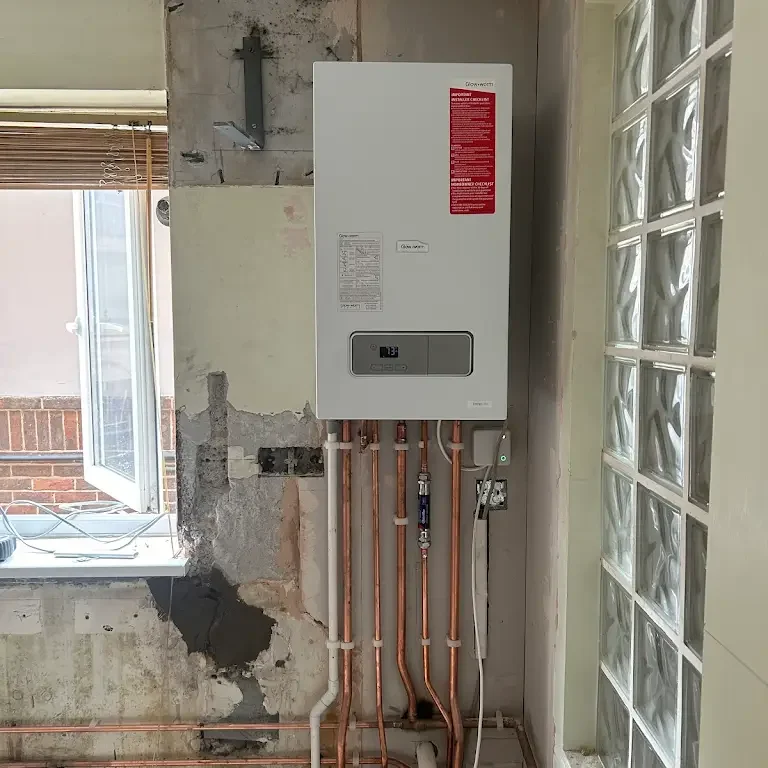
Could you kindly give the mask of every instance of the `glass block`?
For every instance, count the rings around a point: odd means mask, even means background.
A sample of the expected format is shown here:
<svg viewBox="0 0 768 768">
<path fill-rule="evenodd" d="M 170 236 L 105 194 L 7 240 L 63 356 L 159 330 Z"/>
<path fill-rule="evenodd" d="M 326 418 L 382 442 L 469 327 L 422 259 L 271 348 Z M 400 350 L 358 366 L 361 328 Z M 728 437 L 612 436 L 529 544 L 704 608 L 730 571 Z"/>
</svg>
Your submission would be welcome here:
<svg viewBox="0 0 768 768">
<path fill-rule="evenodd" d="M 680 488 L 683 483 L 683 426 L 685 391 L 685 377 L 683 369 L 661 365 L 644 365 L 641 370 L 640 437 L 640 470 Z"/>
<path fill-rule="evenodd" d="M 615 66 L 614 101 L 614 114 L 619 115 L 648 92 L 648 76 L 650 9 L 649 0 L 636 0 L 616 19 L 615 40 L 616 61 Z"/>
<path fill-rule="evenodd" d="M 641 245 L 639 240 L 608 250 L 607 318 L 606 327 L 606 342 L 616 344 L 637 345 L 639 341 L 639 305 L 638 296 L 640 276 L 640 261 Z"/>
<path fill-rule="evenodd" d="M 639 222 L 643 219 L 645 208 L 645 171 L 647 120 L 644 118 L 617 132 L 612 139 L 612 178 L 611 223 L 612 229 L 619 229 Z"/>
<path fill-rule="evenodd" d="M 659 628 L 655 626 L 648 616 L 638 608 L 635 623 L 635 656 L 634 701 L 635 709 L 668 757 L 673 757 L 675 752 L 677 687 L 677 651 Z"/>
<path fill-rule="evenodd" d="M 691 288 L 695 241 L 695 224 L 667 233 L 654 233 L 648 236 L 645 287 L 644 342 L 646 346 L 686 350 L 690 342 L 691 330 Z"/>
<path fill-rule="evenodd" d="M 691 373 L 691 413 L 690 418 L 691 434 L 690 498 L 704 507 L 709 505 L 713 428 L 715 385 L 715 377 L 713 373 L 694 369 Z"/>
<path fill-rule="evenodd" d="M 709 45 L 726 32 L 732 28 L 734 16 L 734 0 L 709 0 L 708 15 L 708 24 L 707 41 Z"/>
<path fill-rule="evenodd" d="M 706 528 L 689 516 L 686 521 L 687 532 L 686 541 L 686 579 L 685 642 L 699 657 L 703 658 L 704 622 L 707 550 L 708 533 Z"/>
<path fill-rule="evenodd" d="M 634 459 L 635 419 L 634 412 L 636 381 L 636 366 L 634 362 L 613 358 L 606 358 L 605 404 L 605 445 L 606 449 L 630 462 Z"/>
<path fill-rule="evenodd" d="M 628 694 L 630 677 L 632 601 L 630 596 L 607 572 L 603 571 L 601 590 L 601 659 L 612 673 L 624 692 Z"/>
<path fill-rule="evenodd" d="M 721 56 L 710 61 L 707 66 L 706 95 L 704 108 L 701 200 L 702 204 L 717 198 L 724 193 L 725 185 L 726 152 L 729 106 L 731 63 L 731 50 Z"/>
<path fill-rule="evenodd" d="M 653 129 L 651 154 L 650 214 L 654 217 L 681 206 L 690 204 L 694 201 L 699 89 L 698 80 L 693 80 L 666 98 L 655 103 L 653 109 Z"/>
<path fill-rule="evenodd" d="M 699 277 L 695 351 L 697 355 L 713 356 L 716 350 L 719 298 L 721 253 L 723 225 L 722 213 L 715 213 L 703 219 L 701 230 L 700 271 Z"/>
<path fill-rule="evenodd" d="M 655 53 L 654 70 L 654 82 L 657 86 L 686 63 L 701 46 L 701 0 L 656 0 L 655 7 L 654 46 Z"/>
<path fill-rule="evenodd" d="M 602 518 L 602 554 L 624 573 L 629 580 L 632 573 L 632 480 L 604 465 L 603 471 Z"/>
<path fill-rule="evenodd" d="M 597 752 L 605 768 L 626 768 L 629 751 L 629 714 L 620 697 L 606 676 L 601 673 L 599 677 L 598 696 Z"/>
<path fill-rule="evenodd" d="M 664 763 L 654 751 L 652 747 L 639 728 L 635 724 L 633 731 L 632 768 L 665 768 Z"/>
<path fill-rule="evenodd" d="M 688 661 L 684 659 L 683 666 L 682 719 L 682 745 L 681 768 L 698 768 L 699 743 L 700 739 L 700 713 L 702 680 L 700 675 Z"/>
<path fill-rule="evenodd" d="M 681 517 L 679 511 L 639 484 L 638 490 L 637 541 L 637 591 L 653 603 L 670 625 L 676 628 L 678 624 L 680 592 L 680 539 Z"/>
</svg>

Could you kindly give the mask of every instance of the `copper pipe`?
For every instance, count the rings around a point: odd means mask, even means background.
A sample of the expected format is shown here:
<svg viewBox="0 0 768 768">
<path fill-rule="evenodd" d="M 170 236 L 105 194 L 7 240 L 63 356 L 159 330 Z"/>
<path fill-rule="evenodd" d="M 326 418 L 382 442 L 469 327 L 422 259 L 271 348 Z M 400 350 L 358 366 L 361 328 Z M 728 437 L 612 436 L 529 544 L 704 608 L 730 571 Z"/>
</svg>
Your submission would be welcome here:
<svg viewBox="0 0 768 768">
<path fill-rule="evenodd" d="M 342 528 L 341 535 L 342 539 L 343 597 L 343 619 L 342 642 L 352 643 L 352 533 L 351 510 L 352 481 L 351 450 L 347 447 L 342 449 Z M 348 648 L 342 648 L 342 696 L 339 711 L 339 722 L 337 734 L 337 751 L 336 762 L 337 768 L 344 768 L 346 760 L 346 740 L 351 707 L 352 689 L 352 651 Z M 342 442 L 347 445 L 351 442 L 351 421 L 345 420 L 342 427 Z"/>
<path fill-rule="evenodd" d="M 459 641 L 460 552 L 461 465 L 462 455 L 459 446 L 461 442 L 461 421 L 453 421 L 452 440 L 452 462 L 450 561 L 450 604 L 449 639 L 454 642 Z M 453 725 L 453 744 L 452 762 L 453 768 L 462 768 L 464 741 L 464 735 L 458 693 L 459 659 L 459 647 L 450 646 L 449 651 L 449 690 L 450 708 Z"/>
<path fill-rule="evenodd" d="M 422 419 L 420 427 L 421 434 L 420 437 L 420 471 L 424 473 L 428 472 L 428 421 Z"/>
<path fill-rule="evenodd" d="M 430 645 L 423 644 L 422 649 L 424 680 L 425 685 L 435 705 L 443 718 L 448 730 L 448 752 L 451 753 L 452 735 L 452 723 L 450 715 L 440 698 L 431 680 Z M 426 640 L 429 636 L 428 611 L 428 557 L 425 550 L 421 560 L 422 586 L 422 639 Z"/>
<path fill-rule="evenodd" d="M 373 571 L 374 606 L 374 638 L 375 642 L 374 653 L 376 690 L 376 707 L 382 768 L 387 768 L 388 762 L 388 757 L 383 707 L 382 656 L 380 644 L 382 639 L 381 604 L 380 530 L 380 504 L 379 453 L 379 422 L 375 419 L 371 424 L 371 441 L 376 447 L 371 452 L 372 496 L 371 500 L 373 549 L 372 553 Z"/>
<path fill-rule="evenodd" d="M 209 765 L 214 766 L 226 765 L 233 766 L 268 765 L 310 765 L 310 756 L 271 756 L 247 758 L 187 759 L 120 760 L 63 761 L 58 759 L 50 761 L 14 761 L 0 762 L 0 768 L 51 768 L 52 764 L 59 768 L 150 768 L 173 767 L 184 768 Z M 381 757 L 362 757 L 358 760 L 360 765 L 379 765 Z M 410 768 L 409 764 L 399 759 L 390 758 L 390 763 L 397 768 Z M 335 765 L 335 759 L 325 758 L 321 760 L 321 765 Z"/>
<path fill-rule="evenodd" d="M 410 721 L 415 721 L 417 704 L 415 688 L 407 665 L 406 648 L 406 525 L 398 525 L 396 534 L 397 556 L 397 665 L 408 699 L 408 707 L 407 716 Z M 396 515 L 398 519 L 405 519 L 407 515 L 406 484 L 406 450 L 397 450 L 396 471 Z M 396 444 L 407 444 L 407 430 L 405 422 L 399 421 L 396 428 Z"/>
<path fill-rule="evenodd" d="M 431 680 L 430 646 L 426 642 L 430 638 L 429 621 L 429 577 L 428 562 L 429 548 L 424 546 L 421 550 L 421 563 L 422 625 L 421 629 L 423 674 L 425 686 L 438 710 L 445 721 L 448 732 L 447 744 L 448 748 L 448 756 L 447 764 L 450 765 L 450 758 L 452 743 L 452 724 L 450 716 L 442 702 Z M 420 458 L 420 472 L 425 475 L 429 474 L 428 444 L 428 424 L 427 420 L 421 420 Z"/>
<path fill-rule="evenodd" d="M 124 732 L 187 732 L 203 730 L 216 731 L 250 730 L 254 731 L 281 730 L 308 730 L 310 726 L 307 720 L 296 721 L 245 723 L 219 722 L 205 723 L 130 723 L 73 725 L 8 725 L 0 726 L 0 734 L 15 734 L 19 735 L 38 734 L 115 733 Z M 383 721 L 386 729 L 417 731 L 441 730 L 447 726 L 443 720 L 420 719 L 413 722 L 400 719 Z M 355 723 L 357 729 L 378 729 L 379 721 L 363 720 Z M 504 716 L 501 724 L 506 728 L 518 728 L 520 724 L 516 718 Z M 464 718 L 464 728 L 475 728 L 479 722 L 477 718 Z M 495 718 L 483 718 L 483 727 L 496 727 L 498 724 Z M 337 730 L 338 724 L 334 722 L 323 722 L 320 727 L 325 730 Z"/>
</svg>

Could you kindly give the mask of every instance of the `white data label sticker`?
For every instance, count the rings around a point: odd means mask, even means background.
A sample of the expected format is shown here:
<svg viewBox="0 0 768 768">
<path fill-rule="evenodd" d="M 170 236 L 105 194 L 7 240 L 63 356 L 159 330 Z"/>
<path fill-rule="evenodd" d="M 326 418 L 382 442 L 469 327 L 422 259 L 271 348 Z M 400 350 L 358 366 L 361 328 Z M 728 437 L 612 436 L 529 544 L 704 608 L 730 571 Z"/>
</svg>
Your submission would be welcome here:
<svg viewBox="0 0 768 768">
<path fill-rule="evenodd" d="M 469 400 L 467 403 L 467 407 L 471 409 L 487 409 L 493 407 L 493 402 L 489 400 Z"/>
<path fill-rule="evenodd" d="M 338 285 L 339 307 L 340 311 L 382 311 L 382 263 L 383 237 L 381 233 L 359 233 L 343 233 L 338 235 Z"/>
<path fill-rule="evenodd" d="M 429 253 L 429 244 L 425 242 L 417 240 L 401 240 L 396 242 L 396 249 L 398 253 Z"/>
</svg>

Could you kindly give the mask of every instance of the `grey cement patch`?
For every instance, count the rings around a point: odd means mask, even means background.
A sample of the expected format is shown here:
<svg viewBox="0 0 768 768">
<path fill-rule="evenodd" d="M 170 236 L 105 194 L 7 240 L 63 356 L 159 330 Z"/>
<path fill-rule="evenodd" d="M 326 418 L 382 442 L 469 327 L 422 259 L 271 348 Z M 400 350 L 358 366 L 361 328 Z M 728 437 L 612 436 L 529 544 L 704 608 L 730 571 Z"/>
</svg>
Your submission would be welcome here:
<svg viewBox="0 0 768 768">
<path fill-rule="evenodd" d="M 199 444 L 189 443 L 180 428 L 177 433 L 177 483 L 179 494 L 179 520 L 181 533 L 190 548 L 195 567 L 204 572 L 213 567 L 213 542 L 215 537 L 216 503 L 229 492 L 228 461 L 227 377 L 223 372 L 208 374 L 208 390 L 209 406 L 207 412 L 209 427 L 208 439 Z"/>
<path fill-rule="evenodd" d="M 249 662 L 256 660 L 261 652 L 269 647 L 275 622 L 260 608 L 244 603 L 239 597 L 237 591 L 215 568 L 207 578 L 197 576 L 178 578 L 151 578 L 146 580 L 162 619 L 172 621 L 181 634 L 189 653 L 200 652 L 211 658 L 218 668 L 246 670 Z"/>
<path fill-rule="evenodd" d="M 286 576 L 278 563 L 283 515 L 284 478 L 253 476 L 242 480 L 234 480 L 228 493 L 218 501 L 215 511 L 214 539 L 212 544 L 213 560 L 232 583 L 241 584 L 262 579 L 278 579 Z"/>
<path fill-rule="evenodd" d="M 302 413 L 255 414 L 237 410 L 227 403 L 227 378 L 224 372 L 208 374 L 208 409 L 194 418 L 181 411 L 177 413 L 177 478 L 181 532 L 191 552 L 193 573 L 206 574 L 216 566 L 232 584 L 296 577 L 297 557 L 286 556 L 286 549 L 293 548 L 288 540 L 298 539 L 298 499 L 294 499 L 293 487 L 287 488 L 283 476 L 263 476 L 254 471 L 239 471 L 246 462 L 245 457 L 256 457 L 266 447 L 279 452 L 290 448 L 302 458 L 295 474 L 322 474 L 322 426 L 314 417 L 308 405 Z M 258 542 L 258 557 L 254 557 L 254 542 Z M 235 455 L 243 457 L 238 464 Z"/>
</svg>

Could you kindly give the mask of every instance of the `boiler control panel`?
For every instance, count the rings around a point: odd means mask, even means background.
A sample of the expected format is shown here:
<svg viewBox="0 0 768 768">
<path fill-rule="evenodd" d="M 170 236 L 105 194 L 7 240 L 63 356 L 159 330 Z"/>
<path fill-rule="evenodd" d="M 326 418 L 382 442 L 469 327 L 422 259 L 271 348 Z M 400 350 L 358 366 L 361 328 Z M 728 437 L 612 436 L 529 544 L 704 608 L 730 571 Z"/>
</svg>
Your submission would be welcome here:
<svg viewBox="0 0 768 768">
<path fill-rule="evenodd" d="M 469 376 L 472 372 L 472 335 L 468 332 L 442 332 L 380 333 L 361 332 L 352 334 L 350 341 L 350 372 L 356 376 Z"/>
</svg>

